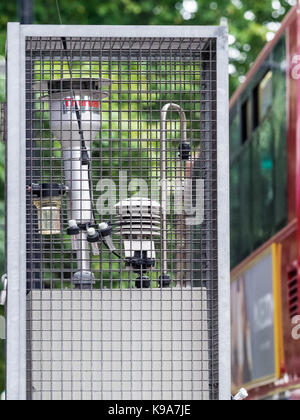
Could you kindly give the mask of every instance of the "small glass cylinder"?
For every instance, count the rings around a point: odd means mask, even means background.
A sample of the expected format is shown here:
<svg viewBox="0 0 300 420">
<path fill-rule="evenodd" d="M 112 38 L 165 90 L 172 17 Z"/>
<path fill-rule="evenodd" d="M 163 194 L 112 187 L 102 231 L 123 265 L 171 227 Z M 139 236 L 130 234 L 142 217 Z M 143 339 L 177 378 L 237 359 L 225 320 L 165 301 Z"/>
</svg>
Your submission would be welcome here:
<svg viewBox="0 0 300 420">
<path fill-rule="evenodd" d="M 53 235 L 61 233 L 61 226 L 60 222 L 61 220 L 61 216 L 60 212 L 62 203 L 61 196 L 51 197 L 44 198 L 40 197 L 34 200 L 34 204 L 38 211 L 38 222 L 39 230 L 40 234 L 45 235 Z"/>
<path fill-rule="evenodd" d="M 71 242 L 72 250 L 76 251 L 79 250 L 79 242 L 78 244 L 80 230 L 77 224 L 76 220 L 69 220 L 68 225 L 69 226 L 67 232 L 69 236 L 70 234 L 71 240 Z"/>
<path fill-rule="evenodd" d="M 96 232 L 95 228 L 91 227 L 92 228 L 87 229 L 87 239 L 88 241 L 91 245 L 92 254 L 95 256 L 100 255 L 98 245 L 99 236 L 98 232 Z"/>
<path fill-rule="evenodd" d="M 77 235 L 71 235 L 71 242 L 72 250 L 76 251 L 79 250 L 78 238 Z"/>
<path fill-rule="evenodd" d="M 94 256 L 98 256 L 100 254 L 99 251 L 98 244 L 96 243 L 91 243 L 91 247 L 92 253 Z"/>
</svg>

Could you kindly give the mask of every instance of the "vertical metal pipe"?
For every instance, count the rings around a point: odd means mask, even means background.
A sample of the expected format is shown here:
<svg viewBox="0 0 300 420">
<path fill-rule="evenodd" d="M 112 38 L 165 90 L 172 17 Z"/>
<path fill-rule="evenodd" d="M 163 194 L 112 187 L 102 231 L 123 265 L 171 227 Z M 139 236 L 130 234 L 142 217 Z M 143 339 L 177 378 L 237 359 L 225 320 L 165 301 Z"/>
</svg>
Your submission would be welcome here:
<svg viewBox="0 0 300 420">
<path fill-rule="evenodd" d="M 33 22 L 34 13 L 33 12 L 33 0 L 19 0 L 18 3 L 19 19 L 21 24 L 32 24 Z"/>
<path fill-rule="evenodd" d="M 65 178 L 66 184 L 69 190 L 68 211 L 68 218 L 82 224 L 94 221 L 92 211 L 92 193 L 90 190 L 88 170 L 88 166 L 82 164 L 81 155 L 81 150 L 80 148 L 76 150 L 64 150 L 63 153 Z M 81 233 L 78 239 L 79 247 L 76 251 L 77 255 L 77 269 L 80 271 L 90 271 L 90 254 L 89 245 L 86 239 L 86 233 Z"/>
<path fill-rule="evenodd" d="M 180 116 L 181 142 L 185 142 L 187 138 L 187 122 L 185 113 L 179 105 L 170 103 L 164 106 L 161 111 L 161 152 L 162 156 L 161 163 L 161 192 L 162 196 L 161 200 L 162 204 L 162 215 L 163 257 L 163 274 L 167 274 L 168 268 L 168 243 L 167 220 L 167 210 L 168 196 L 167 175 L 167 164 L 168 160 L 167 147 L 167 113 L 170 109 L 178 112 Z"/>
</svg>

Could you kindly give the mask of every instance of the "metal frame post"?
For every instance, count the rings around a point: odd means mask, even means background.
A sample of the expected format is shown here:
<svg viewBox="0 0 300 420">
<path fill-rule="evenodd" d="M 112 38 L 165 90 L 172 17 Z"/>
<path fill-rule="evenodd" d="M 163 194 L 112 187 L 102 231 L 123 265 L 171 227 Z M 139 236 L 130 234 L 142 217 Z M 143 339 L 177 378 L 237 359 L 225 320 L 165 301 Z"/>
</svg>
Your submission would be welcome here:
<svg viewBox="0 0 300 420">
<path fill-rule="evenodd" d="M 20 26 L 17 22 L 8 24 L 7 43 L 7 104 L 8 108 L 7 121 L 7 189 L 6 206 L 7 234 L 6 253 L 8 284 L 7 305 L 7 338 L 6 375 L 6 399 L 11 400 L 26 400 L 26 394 L 26 198 L 25 193 L 26 189 L 25 162 L 26 155 L 25 110 L 25 38 L 21 36 Z"/>
</svg>

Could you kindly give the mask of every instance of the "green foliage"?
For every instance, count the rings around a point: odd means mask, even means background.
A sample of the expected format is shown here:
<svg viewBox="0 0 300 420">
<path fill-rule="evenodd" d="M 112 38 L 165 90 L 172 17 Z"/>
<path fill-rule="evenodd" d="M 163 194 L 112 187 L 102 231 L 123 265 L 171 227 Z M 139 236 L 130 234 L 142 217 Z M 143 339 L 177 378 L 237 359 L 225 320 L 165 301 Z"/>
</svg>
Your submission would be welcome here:
<svg viewBox="0 0 300 420">
<path fill-rule="evenodd" d="M 217 1 L 197 0 L 198 6 L 198 11 L 188 16 L 183 17 L 181 0 L 113 0 L 90 0 L 86 1 L 80 0 L 59 0 L 62 19 L 64 24 L 121 25 L 137 24 L 142 25 L 218 25 L 221 21 L 228 22 L 231 36 L 231 43 L 230 48 L 231 64 L 235 67 L 231 67 L 230 88 L 232 94 L 239 83 L 239 77 L 244 76 L 252 63 L 282 19 L 296 0 L 263 0 L 221 0 Z M 44 24 L 55 24 L 59 23 L 55 0 L 34 0 L 35 23 Z M 13 2 L 4 1 L 0 6 L 0 55 L 4 54 L 6 22 L 17 20 L 17 1 Z"/>
</svg>

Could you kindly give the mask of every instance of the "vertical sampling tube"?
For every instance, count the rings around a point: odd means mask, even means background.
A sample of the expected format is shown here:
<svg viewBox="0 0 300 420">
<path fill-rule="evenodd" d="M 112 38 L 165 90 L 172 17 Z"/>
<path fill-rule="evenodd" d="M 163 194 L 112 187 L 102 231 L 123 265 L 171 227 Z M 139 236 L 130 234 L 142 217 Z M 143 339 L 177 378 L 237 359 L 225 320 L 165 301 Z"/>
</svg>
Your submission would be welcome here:
<svg viewBox="0 0 300 420">
<path fill-rule="evenodd" d="M 69 190 L 68 210 L 69 218 L 80 224 L 90 223 L 93 219 L 92 208 L 92 198 L 90 190 L 89 175 L 89 170 L 88 165 L 83 165 L 81 157 L 81 148 L 76 144 L 72 150 L 67 149 L 63 151 L 65 177 L 66 185 L 68 186 Z M 79 271 L 90 271 L 90 254 L 89 245 L 87 242 L 87 236 L 85 232 L 80 232 L 79 235 L 76 247 L 74 250 L 77 254 L 77 267 Z"/>
<path fill-rule="evenodd" d="M 177 104 L 169 103 L 164 106 L 161 111 L 161 152 L 162 156 L 161 161 L 161 185 L 162 229 L 163 257 L 163 275 L 167 275 L 168 269 L 168 228 L 167 221 L 168 199 L 167 171 L 168 169 L 167 164 L 168 160 L 167 145 L 167 114 L 169 110 L 173 110 L 178 112 L 180 116 L 181 141 L 182 143 L 186 142 L 187 136 L 187 122 L 185 113 L 181 107 Z"/>
</svg>

